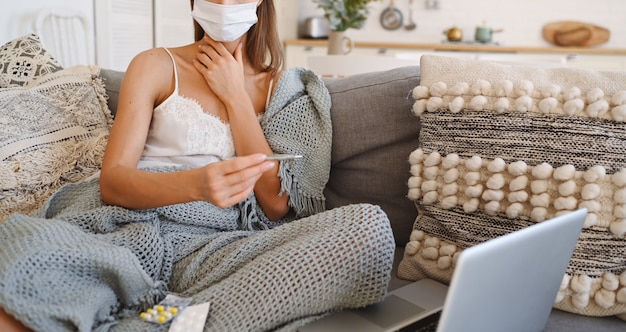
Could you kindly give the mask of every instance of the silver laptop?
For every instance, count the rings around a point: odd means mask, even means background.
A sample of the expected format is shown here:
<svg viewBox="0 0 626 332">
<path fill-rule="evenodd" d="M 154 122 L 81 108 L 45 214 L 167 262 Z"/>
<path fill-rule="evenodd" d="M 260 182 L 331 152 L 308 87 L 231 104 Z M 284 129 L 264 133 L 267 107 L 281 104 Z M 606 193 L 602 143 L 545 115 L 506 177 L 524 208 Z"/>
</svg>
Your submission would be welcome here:
<svg viewBox="0 0 626 332">
<path fill-rule="evenodd" d="M 541 331 L 545 327 L 564 274 L 576 244 L 587 213 L 585 208 L 576 211 L 542 222 L 465 249 L 459 256 L 449 287 L 434 280 L 424 279 L 392 291 L 380 302 L 365 308 L 334 313 L 300 328 L 300 332 L 323 331 L 357 331 L 361 332 L 404 331 L 418 331 L 427 325 L 431 331 L 445 332 L 486 331 Z"/>
</svg>

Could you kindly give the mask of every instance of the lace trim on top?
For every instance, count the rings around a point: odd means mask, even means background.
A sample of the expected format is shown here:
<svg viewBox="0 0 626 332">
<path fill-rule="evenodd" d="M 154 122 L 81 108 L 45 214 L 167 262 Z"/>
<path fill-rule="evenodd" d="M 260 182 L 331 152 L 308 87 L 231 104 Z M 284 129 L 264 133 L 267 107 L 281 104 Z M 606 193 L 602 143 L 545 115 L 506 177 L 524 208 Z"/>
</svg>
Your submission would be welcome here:
<svg viewBox="0 0 626 332">
<path fill-rule="evenodd" d="M 231 130 L 229 124 L 224 122 L 217 116 L 203 111 L 201 106 L 197 100 L 178 94 L 177 93 L 175 100 L 166 104 L 160 104 L 154 112 L 160 112 L 165 116 L 169 115 L 176 121 L 182 124 L 187 125 L 189 129 L 187 133 L 187 144 L 184 154 L 188 155 L 205 154 L 213 154 L 222 155 L 224 158 L 233 156 L 235 152 Z"/>
</svg>

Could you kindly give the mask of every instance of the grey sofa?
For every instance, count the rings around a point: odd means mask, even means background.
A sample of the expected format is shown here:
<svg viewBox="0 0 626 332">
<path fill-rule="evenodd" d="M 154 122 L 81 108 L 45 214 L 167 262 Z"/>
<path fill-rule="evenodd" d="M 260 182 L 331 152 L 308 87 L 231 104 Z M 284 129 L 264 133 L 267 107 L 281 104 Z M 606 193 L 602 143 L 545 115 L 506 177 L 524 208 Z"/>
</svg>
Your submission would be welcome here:
<svg viewBox="0 0 626 332">
<path fill-rule="evenodd" d="M 399 68 L 382 72 L 374 72 L 342 78 L 324 78 L 332 98 L 333 144 L 331 174 L 325 191 L 327 207 L 331 208 L 357 202 L 366 202 L 379 205 L 387 214 L 391 222 L 397 246 L 393 274 L 389 289 L 395 289 L 411 282 L 397 278 L 396 271 L 403 254 L 403 247 L 408 241 L 417 212 L 413 203 L 406 198 L 409 173 L 408 155 L 418 147 L 420 122 L 410 111 L 414 101 L 410 91 L 420 83 L 420 70 L 418 66 Z M 626 322 L 614 317 L 588 317 L 569 313 L 554 309 L 546 327 L 546 331 L 626 331 Z M 120 84 L 124 73 L 104 69 L 101 74 L 105 81 L 111 111 L 116 112 Z"/>
</svg>

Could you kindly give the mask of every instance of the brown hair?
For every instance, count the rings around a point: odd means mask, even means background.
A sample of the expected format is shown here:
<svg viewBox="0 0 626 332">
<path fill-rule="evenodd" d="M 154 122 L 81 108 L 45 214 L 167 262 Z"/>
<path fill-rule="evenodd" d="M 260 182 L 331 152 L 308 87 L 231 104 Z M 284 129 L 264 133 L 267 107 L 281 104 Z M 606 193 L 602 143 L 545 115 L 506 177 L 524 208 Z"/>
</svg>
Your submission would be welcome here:
<svg viewBox="0 0 626 332">
<path fill-rule="evenodd" d="M 262 0 L 261 4 L 257 8 L 258 22 L 249 29 L 248 34 L 245 52 L 253 68 L 263 72 L 268 72 L 273 75 L 277 73 L 283 65 L 284 57 L 282 46 L 277 29 L 277 18 L 273 0 Z M 201 26 L 194 20 L 194 27 L 195 41 L 199 41 L 204 37 L 205 33 Z M 191 5 L 191 9 L 193 9 L 194 0 L 190 0 Z"/>
</svg>

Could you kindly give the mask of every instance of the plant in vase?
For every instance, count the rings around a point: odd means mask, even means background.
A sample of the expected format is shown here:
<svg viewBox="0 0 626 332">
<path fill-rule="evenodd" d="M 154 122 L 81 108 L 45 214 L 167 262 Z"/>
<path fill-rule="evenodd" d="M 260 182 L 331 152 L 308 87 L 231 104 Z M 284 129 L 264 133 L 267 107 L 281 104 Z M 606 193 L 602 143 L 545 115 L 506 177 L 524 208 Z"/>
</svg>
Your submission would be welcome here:
<svg viewBox="0 0 626 332">
<path fill-rule="evenodd" d="M 345 31 L 349 29 L 361 29 L 366 20 L 369 9 L 368 5 L 372 2 L 376 2 L 381 0 L 312 0 L 324 11 L 324 15 L 328 21 L 330 33 L 328 43 L 328 54 L 345 54 L 349 53 L 352 47 L 352 42 L 349 38 L 345 36 Z"/>
</svg>

